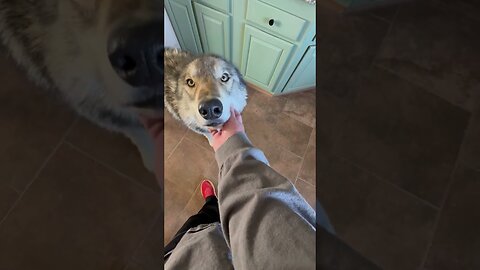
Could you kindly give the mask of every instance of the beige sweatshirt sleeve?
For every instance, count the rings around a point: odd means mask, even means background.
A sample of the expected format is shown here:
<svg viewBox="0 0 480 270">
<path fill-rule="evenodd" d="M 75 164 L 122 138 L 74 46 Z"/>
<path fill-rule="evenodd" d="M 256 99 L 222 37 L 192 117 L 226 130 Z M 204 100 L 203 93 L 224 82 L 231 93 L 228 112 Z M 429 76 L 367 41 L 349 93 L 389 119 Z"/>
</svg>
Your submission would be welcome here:
<svg viewBox="0 0 480 270">
<path fill-rule="evenodd" d="M 270 167 L 263 152 L 253 147 L 245 133 L 238 133 L 227 140 L 216 153 L 216 158 L 220 169 L 218 193 L 221 222 L 222 229 L 227 243 L 231 250 L 234 269 L 315 269 L 315 212 L 298 192 L 291 182 Z"/>
</svg>

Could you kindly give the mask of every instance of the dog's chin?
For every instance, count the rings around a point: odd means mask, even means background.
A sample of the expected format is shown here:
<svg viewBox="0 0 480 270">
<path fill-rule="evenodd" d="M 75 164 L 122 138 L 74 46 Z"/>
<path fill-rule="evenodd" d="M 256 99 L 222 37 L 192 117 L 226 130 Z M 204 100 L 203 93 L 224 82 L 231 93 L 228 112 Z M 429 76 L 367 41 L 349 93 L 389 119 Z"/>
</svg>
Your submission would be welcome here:
<svg viewBox="0 0 480 270">
<path fill-rule="evenodd" d="M 217 130 L 221 129 L 223 126 L 225 122 L 221 121 L 215 121 L 208 123 L 203 126 L 210 131 Z"/>
</svg>

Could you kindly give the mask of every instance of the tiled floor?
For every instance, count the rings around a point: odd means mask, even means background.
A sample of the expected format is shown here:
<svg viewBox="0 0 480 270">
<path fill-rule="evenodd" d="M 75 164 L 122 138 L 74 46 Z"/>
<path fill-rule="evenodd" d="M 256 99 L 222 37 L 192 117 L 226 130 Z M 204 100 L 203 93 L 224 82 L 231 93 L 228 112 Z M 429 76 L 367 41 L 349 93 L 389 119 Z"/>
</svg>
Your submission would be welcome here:
<svg viewBox="0 0 480 270">
<path fill-rule="evenodd" d="M 144 169 L 136 150 L 128 140 L 119 135 L 100 129 L 77 117 L 59 102 L 28 81 L 20 69 L 2 53 L 0 57 L 0 99 L 2 104 L 0 111 L 2 126 L 0 136 L 0 269 L 18 270 L 31 269 L 79 269 L 126 269 L 128 264 L 134 269 L 155 269 L 162 265 L 161 249 L 163 236 L 158 222 L 161 212 L 159 189 L 153 176 Z"/>
<path fill-rule="evenodd" d="M 480 5 L 478 1 L 427 1 L 414 1 L 385 9 L 353 14 L 338 14 L 318 1 L 320 8 L 317 18 L 318 54 L 317 118 L 318 153 L 317 170 L 317 197 L 328 213 L 340 237 L 358 251 L 383 269 L 403 270 L 408 269 L 480 269 L 480 216 L 477 210 L 480 206 L 480 88 Z"/>
<path fill-rule="evenodd" d="M 249 89 L 248 105 L 243 113 L 243 118 L 247 134 L 254 144 L 264 151 L 272 167 L 280 172 L 293 182 L 311 205 L 315 206 L 315 134 L 314 130 L 315 120 L 315 91 L 309 91 L 295 94 L 276 97 L 272 97 L 255 90 Z M 196 213 L 203 205 L 203 200 L 199 191 L 200 181 L 204 178 L 210 178 L 217 184 L 218 167 L 214 157 L 214 152 L 204 137 L 186 129 L 169 115 L 166 116 L 165 141 L 166 145 L 165 160 L 165 220 L 164 241 L 168 242 L 188 217 Z"/>
</svg>

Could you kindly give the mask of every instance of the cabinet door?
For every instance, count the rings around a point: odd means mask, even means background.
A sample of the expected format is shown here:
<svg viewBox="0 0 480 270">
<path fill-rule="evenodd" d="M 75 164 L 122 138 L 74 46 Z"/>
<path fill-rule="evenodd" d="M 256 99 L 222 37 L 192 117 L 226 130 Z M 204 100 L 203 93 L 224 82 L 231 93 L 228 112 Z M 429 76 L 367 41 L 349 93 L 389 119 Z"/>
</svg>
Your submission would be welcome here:
<svg viewBox="0 0 480 270">
<path fill-rule="evenodd" d="M 196 29 L 196 24 L 194 18 L 193 9 L 190 0 L 170 0 L 165 3 L 169 17 L 172 21 L 171 22 L 178 40 L 182 49 L 194 53 L 202 53 L 202 48 L 201 48 L 197 30 Z"/>
<path fill-rule="evenodd" d="M 194 3 L 194 6 L 197 23 L 204 52 L 212 53 L 223 57 L 229 60 L 231 59 L 230 22 L 230 16 L 210 8 L 198 3 Z"/>
<path fill-rule="evenodd" d="M 305 53 L 302 59 L 293 73 L 285 87 L 282 93 L 293 92 L 310 88 L 314 87 L 316 84 L 316 46 L 310 46 Z"/>
<path fill-rule="evenodd" d="M 274 87 L 289 57 L 294 45 L 288 42 L 273 36 L 248 25 L 246 25 L 245 29 L 242 56 L 241 70 L 246 80 L 260 87 L 273 93 L 275 91 Z"/>
</svg>

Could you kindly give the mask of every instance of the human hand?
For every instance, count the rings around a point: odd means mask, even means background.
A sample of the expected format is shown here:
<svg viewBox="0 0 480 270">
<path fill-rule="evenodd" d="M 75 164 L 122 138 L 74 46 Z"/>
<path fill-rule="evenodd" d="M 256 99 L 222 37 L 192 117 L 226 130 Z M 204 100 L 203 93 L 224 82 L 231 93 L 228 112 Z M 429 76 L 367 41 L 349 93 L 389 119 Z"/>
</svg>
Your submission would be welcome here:
<svg viewBox="0 0 480 270">
<path fill-rule="evenodd" d="M 215 152 L 227 141 L 230 137 L 239 132 L 244 132 L 243 120 L 241 114 L 237 112 L 231 107 L 231 115 L 229 119 L 223 126 L 220 130 L 211 130 L 212 138 L 212 146 Z"/>
<path fill-rule="evenodd" d="M 163 156 L 164 146 L 164 121 L 163 117 L 149 118 L 151 117 L 141 116 L 140 120 L 150 135 L 154 143 L 155 160 L 154 161 L 154 172 L 159 183 L 162 188 L 163 186 Z"/>
</svg>

